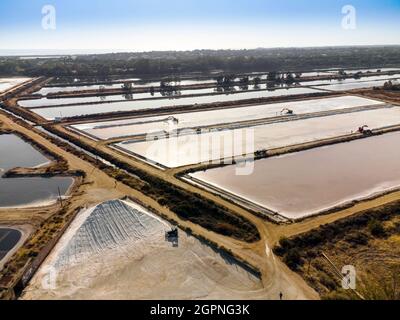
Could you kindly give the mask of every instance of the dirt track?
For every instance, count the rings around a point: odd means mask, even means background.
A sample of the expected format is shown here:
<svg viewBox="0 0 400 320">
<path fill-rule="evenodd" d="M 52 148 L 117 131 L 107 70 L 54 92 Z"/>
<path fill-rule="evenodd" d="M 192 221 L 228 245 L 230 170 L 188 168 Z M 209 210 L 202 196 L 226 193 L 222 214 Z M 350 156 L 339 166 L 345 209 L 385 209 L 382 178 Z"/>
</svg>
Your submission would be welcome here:
<svg viewBox="0 0 400 320">
<path fill-rule="evenodd" d="M 173 213 L 150 198 L 116 181 L 83 160 L 54 145 L 37 133 L 15 123 L 5 115 L 0 115 L 0 119 L 5 125 L 23 133 L 66 159 L 71 170 L 83 170 L 88 174 L 87 180 L 79 189 L 80 195 L 73 198 L 69 210 L 73 210 L 81 206 L 88 207 L 104 201 L 122 197 L 127 195 L 137 199 L 174 220 L 184 227 L 189 227 L 196 233 L 231 250 L 237 255 L 260 269 L 263 275 L 263 281 L 265 289 L 265 299 L 278 299 L 280 290 L 286 292 L 287 298 L 314 299 L 318 298 L 317 294 L 298 276 L 287 269 L 287 267 L 277 260 L 270 254 L 269 259 L 266 252 L 266 242 L 270 248 L 273 244 L 268 239 L 268 226 L 273 227 L 245 210 L 226 202 L 227 207 L 249 219 L 260 229 L 262 240 L 254 244 L 249 244 L 216 234 L 192 223 L 180 219 Z M 206 192 L 188 185 L 175 178 L 131 158 L 128 163 L 142 168 L 153 174 L 161 175 L 167 180 L 190 190 L 209 196 Z M 45 215 L 46 209 L 30 209 L 31 216 L 36 216 L 41 212 Z M 16 213 L 4 212 L 10 214 L 10 218 L 18 216 Z M 217 197 L 211 197 L 217 202 L 221 203 L 221 199 Z M 117 156 L 125 160 L 121 154 Z"/>
<path fill-rule="evenodd" d="M 288 236 L 310 230 L 322 224 L 328 223 L 368 208 L 388 203 L 400 198 L 400 193 L 395 193 L 373 200 L 364 202 L 349 209 L 326 216 L 311 218 L 302 222 L 286 226 L 279 226 L 265 221 L 255 216 L 246 210 L 207 192 L 175 178 L 172 172 L 161 171 L 138 160 L 126 156 L 118 152 L 84 137 L 79 137 L 82 141 L 98 148 L 104 152 L 110 153 L 115 157 L 158 177 L 187 190 L 198 193 L 207 198 L 221 205 L 246 218 L 255 224 L 261 234 L 261 241 L 251 244 L 245 243 L 213 233 L 199 226 L 180 219 L 173 213 L 150 198 L 116 181 L 86 162 L 54 145 L 36 133 L 14 123 L 6 117 L 0 115 L 0 119 L 8 126 L 12 126 L 16 130 L 20 130 L 33 139 L 39 142 L 51 150 L 63 156 L 68 162 L 71 170 L 78 169 L 85 171 L 88 175 L 87 181 L 80 189 L 81 195 L 73 198 L 70 210 L 77 207 L 94 205 L 103 201 L 118 198 L 127 195 L 138 199 L 143 203 L 162 213 L 176 221 L 182 226 L 189 227 L 196 233 L 231 250 L 237 255 L 261 270 L 264 287 L 263 299 L 278 299 L 280 291 L 284 293 L 285 298 L 292 299 L 317 299 L 318 295 L 296 274 L 289 270 L 284 264 L 274 257 L 270 250 L 282 236 Z M 58 125 L 59 130 L 78 137 L 79 136 Z"/>
<path fill-rule="evenodd" d="M 228 208 L 237 214 L 241 215 L 254 223 L 257 227 L 261 235 L 262 240 L 255 244 L 250 244 L 240 243 L 234 240 L 208 233 L 208 237 L 214 241 L 232 250 L 241 257 L 258 267 L 262 271 L 264 284 L 272 298 L 285 288 L 292 288 L 292 297 L 296 297 L 298 293 L 308 298 L 316 298 L 315 293 L 308 288 L 299 277 L 286 268 L 287 267 L 273 257 L 269 250 L 282 236 L 289 236 L 310 230 L 322 224 L 325 224 L 350 215 L 368 208 L 391 202 L 400 197 L 400 193 L 396 193 L 373 200 L 364 202 L 356 206 L 346 210 L 329 215 L 312 218 L 296 224 L 280 226 L 267 222 L 253 215 L 246 210 L 194 186 L 188 184 L 174 177 L 175 170 L 162 171 L 133 158 L 130 158 L 125 155 L 89 139 L 84 137 L 80 137 L 84 142 L 96 147 L 103 151 L 111 154 L 115 157 L 128 163 L 132 166 L 140 168 L 167 181 L 192 192 L 200 193 L 203 196 L 219 204 Z M 77 137 L 77 135 L 59 126 L 58 129 Z"/>
</svg>

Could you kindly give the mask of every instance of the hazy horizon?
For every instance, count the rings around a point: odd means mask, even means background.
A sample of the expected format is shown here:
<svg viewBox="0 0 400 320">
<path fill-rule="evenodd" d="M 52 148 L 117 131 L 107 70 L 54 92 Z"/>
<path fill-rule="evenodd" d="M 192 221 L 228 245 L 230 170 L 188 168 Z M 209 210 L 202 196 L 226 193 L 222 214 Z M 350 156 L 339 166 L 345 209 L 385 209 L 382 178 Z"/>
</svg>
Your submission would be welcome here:
<svg viewBox="0 0 400 320">
<path fill-rule="evenodd" d="M 100 50 L 92 49 L 94 50 L 86 49 L 37 49 L 0 49 L 0 56 L 24 56 L 28 57 L 33 56 L 45 56 L 76 55 L 91 55 L 102 54 L 125 53 L 140 53 L 163 52 L 183 52 L 206 51 L 242 51 L 278 49 L 293 49 L 334 48 L 356 48 L 379 47 L 400 47 L 400 44 L 372 45 L 341 45 L 331 46 L 327 45 L 323 46 L 310 46 L 288 47 L 269 47 L 247 48 L 236 49 L 230 48 L 221 49 L 199 48 L 188 50 L 162 50 L 140 51 L 134 51 L 127 49 L 118 49 Z"/>
<path fill-rule="evenodd" d="M 84 53 L 170 51 L 184 51 L 204 48 L 212 50 L 223 49 L 310 47 L 385 45 L 400 45 L 400 0 L 367 1 L 357 0 L 348 1 L 336 0 L 328 1 L 306 0 L 283 0 L 278 2 L 269 0 L 238 0 L 233 2 L 229 0 L 172 0 L 168 1 L 148 0 L 80 1 L 76 0 L 64 1 L 59 0 L 45 1 L 1 0 L 0 5 L 0 51 L 35 50 L 65 52 L 79 51 Z M 349 14 L 344 8 L 349 5 L 354 9 L 354 24 L 349 28 L 343 28 L 343 21 Z M 53 28 L 43 28 L 43 18 L 48 25 L 53 17 L 55 22 Z M 46 6 L 51 5 L 54 10 L 53 16 Z"/>
</svg>

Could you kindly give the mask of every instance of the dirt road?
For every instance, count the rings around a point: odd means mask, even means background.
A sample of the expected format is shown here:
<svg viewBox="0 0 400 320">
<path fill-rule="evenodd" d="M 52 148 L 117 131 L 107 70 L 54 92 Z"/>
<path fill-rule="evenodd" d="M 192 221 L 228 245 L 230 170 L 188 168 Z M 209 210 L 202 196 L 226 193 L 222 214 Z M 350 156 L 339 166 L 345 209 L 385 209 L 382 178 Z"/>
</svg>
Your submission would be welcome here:
<svg viewBox="0 0 400 320">
<path fill-rule="evenodd" d="M 267 255 L 265 248 L 266 243 L 272 247 L 269 228 L 276 227 L 266 223 L 245 210 L 226 202 L 199 189 L 193 187 L 152 167 L 133 159 L 128 159 L 131 165 L 137 166 L 163 178 L 172 183 L 176 184 L 193 192 L 198 192 L 226 206 L 230 209 L 252 221 L 259 229 L 262 240 L 256 243 L 249 244 L 216 234 L 190 222 L 181 220 L 173 213 L 152 199 L 133 189 L 116 181 L 90 164 L 53 144 L 36 132 L 19 125 L 6 116 L 0 113 L 0 120 L 5 127 L 10 127 L 25 134 L 50 150 L 62 156 L 67 160 L 70 170 L 81 170 L 87 173 L 86 181 L 79 187 L 79 195 L 73 198 L 69 210 L 73 210 L 81 206 L 86 207 L 92 206 L 104 201 L 127 196 L 138 199 L 155 210 L 178 222 L 181 226 L 190 228 L 196 233 L 231 250 L 235 254 L 260 269 L 265 289 L 262 296 L 266 299 L 278 299 L 281 291 L 288 292 L 284 295 L 289 299 L 315 299 L 319 296 L 298 276 L 289 270 L 271 254 Z M 44 209 L 30 209 L 31 213 L 36 214 Z M 116 155 L 122 159 L 128 160 L 121 155 Z"/>
<path fill-rule="evenodd" d="M 75 137 L 87 144 L 97 148 L 128 164 L 133 167 L 139 168 L 170 183 L 193 193 L 197 193 L 210 200 L 229 209 L 235 213 L 251 221 L 259 230 L 261 237 L 260 241 L 252 244 L 246 243 L 216 234 L 190 222 L 182 220 L 166 208 L 161 206 L 151 198 L 127 186 L 117 182 L 85 161 L 56 146 L 35 132 L 18 125 L 5 116 L 0 115 L 0 120 L 7 126 L 11 127 L 15 130 L 19 130 L 31 138 L 64 157 L 72 170 L 81 170 L 87 173 L 87 178 L 85 182 L 80 188 L 80 195 L 73 198 L 70 210 L 80 206 L 89 207 L 107 200 L 128 196 L 138 199 L 155 210 L 178 222 L 183 227 L 189 227 L 196 233 L 230 250 L 236 255 L 258 268 L 261 272 L 264 287 L 261 298 L 268 299 L 278 299 L 281 291 L 286 299 L 318 299 L 317 293 L 306 284 L 301 277 L 291 271 L 278 259 L 273 254 L 271 249 L 282 236 L 290 236 L 310 230 L 322 224 L 328 223 L 366 209 L 394 201 L 400 198 L 400 193 L 393 193 L 377 199 L 361 203 L 353 207 L 330 215 L 311 218 L 296 224 L 279 226 L 268 222 L 256 216 L 244 209 L 206 191 L 175 178 L 174 171 L 162 171 L 113 149 L 70 131 L 57 124 L 57 129 Z"/>
</svg>

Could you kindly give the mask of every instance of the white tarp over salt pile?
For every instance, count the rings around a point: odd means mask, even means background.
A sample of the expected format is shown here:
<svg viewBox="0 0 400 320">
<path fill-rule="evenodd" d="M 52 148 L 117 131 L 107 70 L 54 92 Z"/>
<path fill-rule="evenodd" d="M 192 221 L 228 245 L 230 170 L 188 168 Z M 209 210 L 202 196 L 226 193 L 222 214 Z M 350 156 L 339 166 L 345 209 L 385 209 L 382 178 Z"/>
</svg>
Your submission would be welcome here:
<svg viewBox="0 0 400 320">
<path fill-rule="evenodd" d="M 154 218 L 149 214 L 139 210 L 133 204 L 129 205 L 121 201 L 109 201 L 97 206 L 90 214 L 79 228 L 58 257 L 55 265 L 57 268 L 79 262 L 95 253 L 101 253 L 107 249 L 117 249 L 122 245 L 133 244 L 137 245 L 149 238 L 154 238 L 161 237 L 166 230 L 170 229 L 168 225 L 159 220 Z"/>
<path fill-rule="evenodd" d="M 24 292 L 22 299 L 208 299 L 257 299 L 266 298 L 260 279 L 240 266 L 230 257 L 221 253 L 180 230 L 178 247 L 165 240 L 165 231 L 171 230 L 170 225 L 152 213 L 132 202 L 116 200 L 106 202 L 79 214 L 37 272 Z M 49 288 L 47 284 L 52 277 L 54 281 Z"/>
</svg>

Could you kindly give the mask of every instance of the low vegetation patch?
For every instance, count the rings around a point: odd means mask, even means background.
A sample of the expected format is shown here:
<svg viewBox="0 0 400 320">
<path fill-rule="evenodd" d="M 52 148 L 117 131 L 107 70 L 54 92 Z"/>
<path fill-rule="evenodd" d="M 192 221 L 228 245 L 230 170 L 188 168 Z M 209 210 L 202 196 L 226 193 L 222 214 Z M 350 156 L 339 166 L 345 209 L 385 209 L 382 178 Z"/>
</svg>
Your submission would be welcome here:
<svg viewBox="0 0 400 320">
<path fill-rule="evenodd" d="M 330 224 L 324 225 L 316 229 L 292 238 L 283 238 L 273 250 L 291 269 L 299 273 L 324 299 L 356 299 L 361 298 L 354 291 L 342 289 L 340 273 L 344 266 L 351 265 L 356 268 L 357 276 L 357 291 L 364 299 L 400 299 L 400 286 L 396 286 L 400 281 L 400 231 L 400 201 L 366 211 Z"/>
</svg>

